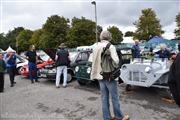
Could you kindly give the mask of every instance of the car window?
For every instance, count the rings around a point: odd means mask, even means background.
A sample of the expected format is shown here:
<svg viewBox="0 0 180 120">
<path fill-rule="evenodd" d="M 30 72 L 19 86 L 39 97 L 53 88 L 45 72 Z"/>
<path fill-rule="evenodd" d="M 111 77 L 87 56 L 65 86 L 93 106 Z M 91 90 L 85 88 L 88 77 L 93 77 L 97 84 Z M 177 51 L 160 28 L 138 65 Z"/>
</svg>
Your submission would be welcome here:
<svg viewBox="0 0 180 120">
<path fill-rule="evenodd" d="M 89 53 L 87 52 L 83 52 L 85 53 L 80 53 L 77 58 L 77 61 L 88 61 L 89 55 Z"/>
</svg>

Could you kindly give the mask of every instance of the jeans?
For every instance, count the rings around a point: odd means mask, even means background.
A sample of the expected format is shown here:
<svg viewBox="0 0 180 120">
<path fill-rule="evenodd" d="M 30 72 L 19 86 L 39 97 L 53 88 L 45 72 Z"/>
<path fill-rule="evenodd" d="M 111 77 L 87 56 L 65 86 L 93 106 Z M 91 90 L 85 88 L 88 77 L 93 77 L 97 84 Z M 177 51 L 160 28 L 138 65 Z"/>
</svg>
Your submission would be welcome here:
<svg viewBox="0 0 180 120">
<path fill-rule="evenodd" d="M 120 108 L 119 97 L 118 93 L 117 82 L 114 80 L 110 81 L 106 80 L 99 80 L 101 95 L 102 103 L 103 119 L 106 120 L 110 120 L 111 116 L 110 112 L 109 95 L 111 94 L 113 109 L 115 117 L 115 120 L 122 120 L 123 115 L 122 114 Z"/>
<path fill-rule="evenodd" d="M 14 81 L 16 73 L 16 67 L 9 67 L 8 66 L 7 71 L 9 75 L 11 85 L 15 84 L 14 83 Z"/>
<path fill-rule="evenodd" d="M 37 79 L 37 67 L 35 63 L 31 62 L 28 63 L 29 69 L 29 77 L 32 82 L 34 78 L 35 81 L 37 81 L 38 77 Z"/>
<path fill-rule="evenodd" d="M 67 84 L 67 66 L 59 66 L 57 67 L 56 78 L 56 85 L 58 88 L 60 81 L 60 77 L 63 71 L 63 78 L 64 76 L 63 82 L 63 86 L 66 86 Z"/>
</svg>

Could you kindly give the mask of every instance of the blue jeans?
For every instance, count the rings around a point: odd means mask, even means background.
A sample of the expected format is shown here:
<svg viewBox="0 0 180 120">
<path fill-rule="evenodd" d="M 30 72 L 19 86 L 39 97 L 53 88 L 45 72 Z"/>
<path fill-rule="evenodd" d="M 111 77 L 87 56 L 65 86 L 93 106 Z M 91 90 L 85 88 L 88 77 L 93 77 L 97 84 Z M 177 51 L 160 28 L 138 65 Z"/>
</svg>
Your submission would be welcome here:
<svg viewBox="0 0 180 120">
<path fill-rule="evenodd" d="M 113 109 L 115 117 L 116 120 L 122 120 L 123 115 L 122 114 L 120 108 L 119 98 L 117 86 L 117 82 L 114 80 L 110 81 L 106 80 L 99 80 L 101 95 L 102 103 L 103 119 L 106 120 L 110 120 L 111 116 L 110 111 L 109 105 L 110 107 L 109 100 L 109 96 L 111 93 L 112 101 Z"/>
<path fill-rule="evenodd" d="M 33 79 L 37 81 L 37 67 L 35 63 L 31 62 L 28 63 L 29 69 L 29 77 L 32 82 L 33 80 Z"/>
</svg>

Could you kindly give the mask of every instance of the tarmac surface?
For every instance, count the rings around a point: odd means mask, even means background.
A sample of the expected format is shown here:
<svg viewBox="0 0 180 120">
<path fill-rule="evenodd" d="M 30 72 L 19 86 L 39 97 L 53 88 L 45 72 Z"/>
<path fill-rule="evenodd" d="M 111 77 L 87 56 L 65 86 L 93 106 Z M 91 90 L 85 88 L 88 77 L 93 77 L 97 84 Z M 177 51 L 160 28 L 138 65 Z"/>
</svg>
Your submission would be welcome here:
<svg viewBox="0 0 180 120">
<path fill-rule="evenodd" d="M 5 92 L 0 94 L 0 120 L 102 120 L 101 101 L 100 92 L 98 88 L 94 84 L 90 84 L 85 86 L 80 86 L 75 80 L 68 84 L 66 88 L 61 87 L 56 89 L 54 81 L 43 79 L 39 79 L 40 83 L 31 84 L 30 80 L 27 79 L 20 76 L 16 76 L 16 80 L 17 84 L 13 87 L 10 87 L 9 78 L 6 74 L 5 79 Z M 125 85 L 121 84 L 119 87 L 120 99 L 121 109 L 124 114 L 128 114 L 131 120 L 180 120 L 180 108 L 176 104 L 162 100 L 166 95 L 164 90 L 155 88 L 151 88 L 133 87 L 132 91 L 128 92 L 125 91 Z"/>
</svg>

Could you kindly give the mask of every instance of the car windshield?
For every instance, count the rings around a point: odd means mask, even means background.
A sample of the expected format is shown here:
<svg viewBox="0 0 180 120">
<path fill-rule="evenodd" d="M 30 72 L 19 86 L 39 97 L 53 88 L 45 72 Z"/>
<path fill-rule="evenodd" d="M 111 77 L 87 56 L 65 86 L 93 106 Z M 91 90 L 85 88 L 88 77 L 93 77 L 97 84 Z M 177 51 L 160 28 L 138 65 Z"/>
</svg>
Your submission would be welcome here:
<svg viewBox="0 0 180 120">
<path fill-rule="evenodd" d="M 48 61 L 50 58 L 44 51 L 40 50 L 39 51 L 38 49 L 37 54 L 43 61 Z"/>
<path fill-rule="evenodd" d="M 27 61 L 22 57 L 18 55 L 16 55 L 16 59 L 17 57 L 16 62 L 19 63 Z"/>
<path fill-rule="evenodd" d="M 73 61 L 75 57 L 78 53 L 79 52 L 69 52 L 69 55 L 70 61 Z"/>
</svg>

